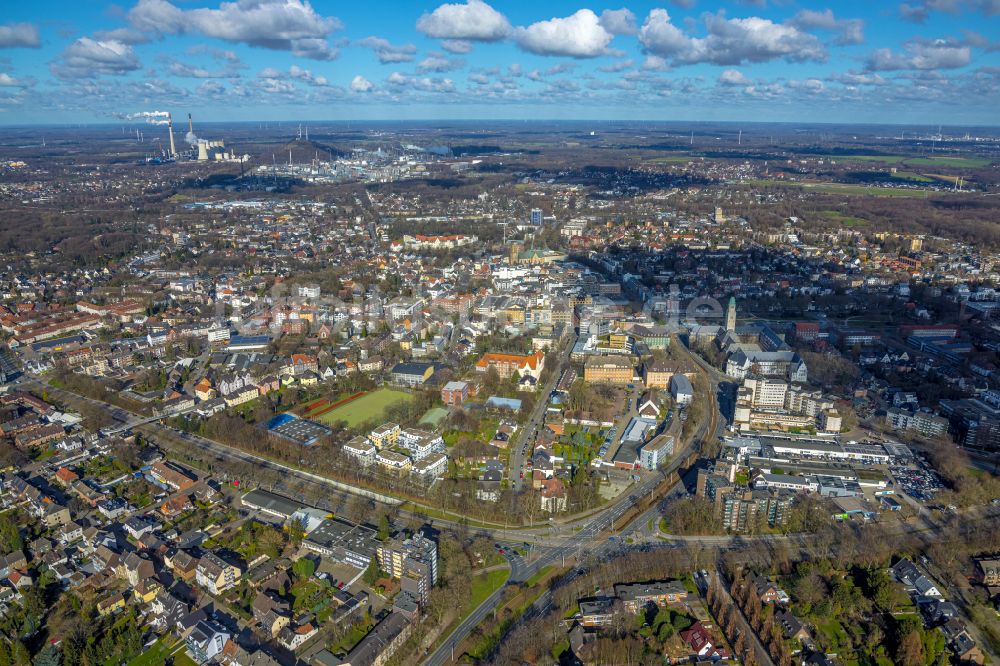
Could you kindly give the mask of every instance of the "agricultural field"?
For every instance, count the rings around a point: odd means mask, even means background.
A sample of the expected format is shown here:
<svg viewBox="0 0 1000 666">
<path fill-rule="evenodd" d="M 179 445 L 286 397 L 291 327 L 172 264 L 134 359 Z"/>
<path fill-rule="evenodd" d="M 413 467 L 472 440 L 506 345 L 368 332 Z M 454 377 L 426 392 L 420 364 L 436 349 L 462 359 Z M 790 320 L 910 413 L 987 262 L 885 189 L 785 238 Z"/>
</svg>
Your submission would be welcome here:
<svg viewBox="0 0 1000 666">
<path fill-rule="evenodd" d="M 693 160 L 702 159 L 694 156 L 686 155 L 676 155 L 674 156 L 669 156 L 653 158 L 644 160 L 645 163 L 652 164 L 685 164 Z"/>
<path fill-rule="evenodd" d="M 991 160 L 986 158 L 970 157 L 955 157 L 939 156 L 937 157 L 930 157 L 908 158 L 904 160 L 904 164 L 919 166 L 940 166 L 956 168 L 979 168 L 987 166 L 991 164 Z"/>
<path fill-rule="evenodd" d="M 933 179 L 919 173 L 910 171 L 898 171 L 892 174 L 892 177 L 897 179 L 914 181 L 928 183 L 933 181 Z"/>
<path fill-rule="evenodd" d="M 394 389 L 381 388 L 374 391 L 366 393 L 338 405 L 326 411 L 324 406 L 312 406 L 309 412 L 309 418 L 325 423 L 330 424 L 340 421 L 345 421 L 349 427 L 354 427 L 373 419 L 380 417 L 390 406 L 414 399 L 408 392 Z"/>
<path fill-rule="evenodd" d="M 958 168 L 981 168 L 991 164 L 991 160 L 987 158 L 976 157 L 942 156 L 911 157 L 900 155 L 826 155 L 825 158 L 837 161 L 877 162 L 887 164 L 894 164 L 906 166 L 934 166 Z"/>
<path fill-rule="evenodd" d="M 850 161 L 877 162 L 889 164 L 897 164 L 907 159 L 906 156 L 898 155 L 831 155 L 822 156 L 826 158 L 837 161 Z"/>
</svg>

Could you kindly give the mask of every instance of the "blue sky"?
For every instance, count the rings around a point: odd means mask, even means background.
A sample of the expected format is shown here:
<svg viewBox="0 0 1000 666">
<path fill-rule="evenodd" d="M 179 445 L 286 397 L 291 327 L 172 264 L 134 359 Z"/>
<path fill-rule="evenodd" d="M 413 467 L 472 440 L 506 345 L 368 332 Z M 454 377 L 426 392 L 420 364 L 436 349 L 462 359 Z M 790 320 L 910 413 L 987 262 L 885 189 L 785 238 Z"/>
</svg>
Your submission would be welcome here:
<svg viewBox="0 0 1000 666">
<path fill-rule="evenodd" d="M 200 120 L 473 119 L 615 119 L 870 122 L 1000 125 L 1000 0 L 831 1 L 759 0 L 723 3 L 694 0 L 597 4 L 582 1 L 341 2 L 293 0 L 127 0 L 123 5 L 92 0 L 53 1 L 9 3 L 0 22 L 0 124 L 59 122 L 109 122 L 145 111 L 166 110 L 181 118 L 188 111 Z"/>
</svg>

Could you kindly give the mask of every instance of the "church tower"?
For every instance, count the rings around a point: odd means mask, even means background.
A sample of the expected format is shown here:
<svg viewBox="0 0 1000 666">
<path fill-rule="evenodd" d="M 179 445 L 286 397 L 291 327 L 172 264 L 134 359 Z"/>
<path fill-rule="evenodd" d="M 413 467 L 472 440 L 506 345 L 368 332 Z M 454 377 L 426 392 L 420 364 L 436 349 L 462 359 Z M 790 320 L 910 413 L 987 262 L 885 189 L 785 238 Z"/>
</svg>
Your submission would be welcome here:
<svg viewBox="0 0 1000 666">
<path fill-rule="evenodd" d="M 730 332 L 734 331 L 736 327 L 736 303 L 735 298 L 731 296 L 729 300 L 726 315 L 726 330 Z"/>
</svg>

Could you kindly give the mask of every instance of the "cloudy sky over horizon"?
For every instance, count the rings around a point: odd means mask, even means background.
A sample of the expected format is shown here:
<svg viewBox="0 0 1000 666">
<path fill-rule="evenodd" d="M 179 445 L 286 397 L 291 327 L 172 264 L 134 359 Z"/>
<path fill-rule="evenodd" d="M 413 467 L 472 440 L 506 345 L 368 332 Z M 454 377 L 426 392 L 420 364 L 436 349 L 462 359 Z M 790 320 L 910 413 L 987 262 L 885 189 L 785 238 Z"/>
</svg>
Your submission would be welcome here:
<svg viewBox="0 0 1000 666">
<path fill-rule="evenodd" d="M 204 121 L 246 120 L 423 119 L 494 118 L 804 121 L 998 125 L 1000 114 L 1000 0 L 910 0 L 906 2 L 759 0 L 721 3 L 698 0 L 627 1 L 598 4 L 565 1 L 359 2 L 288 0 L 129 0 L 125 3 L 46 1 L 12 4 L 0 20 L 0 124 L 110 121 L 143 111 L 167 109 L 177 117 L 189 112 Z"/>
</svg>

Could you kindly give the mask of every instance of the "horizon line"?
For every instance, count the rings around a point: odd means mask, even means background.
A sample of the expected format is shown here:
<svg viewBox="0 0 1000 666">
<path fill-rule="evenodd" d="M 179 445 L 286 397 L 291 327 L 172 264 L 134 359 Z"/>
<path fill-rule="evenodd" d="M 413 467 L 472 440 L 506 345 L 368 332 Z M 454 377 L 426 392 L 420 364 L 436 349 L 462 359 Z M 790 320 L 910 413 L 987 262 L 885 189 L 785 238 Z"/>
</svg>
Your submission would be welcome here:
<svg viewBox="0 0 1000 666">
<path fill-rule="evenodd" d="M 420 123 L 461 123 L 494 122 L 528 124 L 550 123 L 571 124 L 575 123 L 666 124 L 705 125 L 722 124 L 739 124 L 747 126 L 764 125 L 792 125 L 858 127 L 925 127 L 930 129 L 967 128 L 1000 129 L 1000 124 L 955 124 L 933 123 L 866 122 L 806 121 L 777 120 L 773 121 L 707 120 L 612 119 L 518 118 L 486 118 L 456 117 L 449 118 L 369 119 L 321 119 L 239 120 L 200 120 L 201 124 L 238 124 L 269 123 L 274 124 L 333 123 L 337 124 Z M 0 129 L 44 127 L 62 128 L 99 127 L 129 125 L 146 125 L 147 123 L 135 121 L 70 122 L 0 123 Z"/>
</svg>

